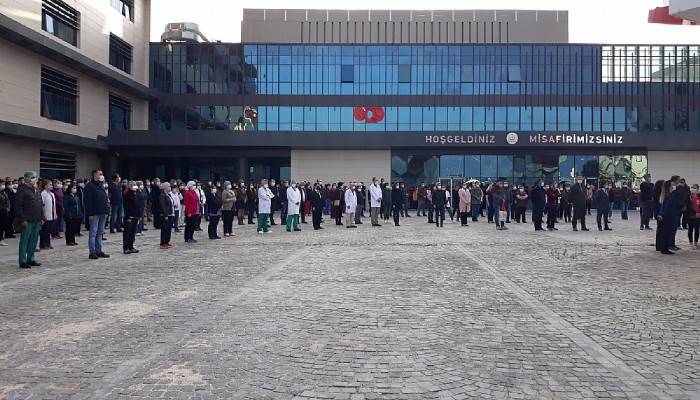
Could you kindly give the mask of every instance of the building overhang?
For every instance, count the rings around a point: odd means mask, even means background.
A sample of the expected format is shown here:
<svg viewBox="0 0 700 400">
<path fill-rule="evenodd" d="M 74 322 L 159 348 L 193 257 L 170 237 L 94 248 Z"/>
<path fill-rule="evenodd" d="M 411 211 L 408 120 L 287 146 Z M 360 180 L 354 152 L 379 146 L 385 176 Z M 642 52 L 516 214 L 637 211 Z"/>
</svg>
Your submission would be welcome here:
<svg viewBox="0 0 700 400">
<path fill-rule="evenodd" d="M 398 149 L 405 148 L 456 149 L 470 149 L 557 150 L 568 151 L 580 149 L 597 150 L 627 150 L 631 149 L 644 150 L 700 150 L 700 134 L 689 132 L 651 132 L 647 133 L 611 132 L 418 132 L 297 132 L 223 131 L 172 130 L 168 131 L 111 131 L 106 140 L 110 148 L 148 147 L 189 148 L 215 147 L 244 148 L 294 148 L 317 149 Z"/>
<path fill-rule="evenodd" d="M 148 87 L 116 71 L 85 56 L 78 51 L 24 25 L 5 15 L 0 14 L 0 37 L 16 45 L 57 62 L 65 66 L 118 89 L 136 98 L 147 99 L 153 96 Z"/>
<path fill-rule="evenodd" d="M 29 126 L 6 121 L 0 121 L 0 135 L 5 135 L 18 138 L 31 139 L 31 140 L 58 143 L 67 145 L 104 151 L 108 149 L 107 144 L 101 140 L 88 138 L 52 130 Z"/>
</svg>

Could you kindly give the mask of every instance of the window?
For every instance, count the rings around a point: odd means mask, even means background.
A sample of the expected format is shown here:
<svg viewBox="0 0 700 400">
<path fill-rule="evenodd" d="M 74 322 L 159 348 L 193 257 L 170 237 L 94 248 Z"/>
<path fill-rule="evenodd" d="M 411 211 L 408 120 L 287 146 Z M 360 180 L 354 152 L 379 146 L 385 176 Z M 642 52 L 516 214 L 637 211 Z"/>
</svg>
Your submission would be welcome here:
<svg viewBox="0 0 700 400">
<path fill-rule="evenodd" d="M 134 20 L 133 9 L 134 11 L 134 0 L 110 0 L 110 3 L 113 8 L 133 22 Z"/>
<path fill-rule="evenodd" d="M 473 82 L 474 80 L 473 66 L 471 65 L 462 65 L 461 68 L 461 82 Z"/>
<path fill-rule="evenodd" d="M 41 75 L 41 116 L 50 119 L 73 124 L 77 124 L 77 104 L 78 94 L 77 79 L 49 67 L 42 66 Z"/>
<path fill-rule="evenodd" d="M 60 0 L 42 0 L 42 29 L 47 32 L 75 46 L 78 44 L 78 37 L 80 14 L 76 10 Z"/>
<path fill-rule="evenodd" d="M 110 34 L 110 39 L 109 60 L 111 65 L 127 73 L 131 74 L 131 68 L 133 47 L 113 34 Z"/>
<path fill-rule="evenodd" d="M 341 65 L 341 83 L 353 83 L 354 81 L 354 69 L 353 65 Z"/>
<path fill-rule="evenodd" d="M 521 70 L 519 65 L 509 65 L 508 68 L 508 82 L 521 82 Z"/>
<path fill-rule="evenodd" d="M 410 83 L 411 81 L 411 66 L 409 65 L 399 65 L 398 68 L 398 82 L 401 83 Z"/>
<path fill-rule="evenodd" d="M 74 179 L 76 175 L 76 155 L 73 153 L 68 153 L 45 150 L 40 150 L 40 177 L 43 179 Z"/>
<path fill-rule="evenodd" d="M 127 100 L 112 94 L 109 94 L 109 130 L 129 130 L 131 127 L 130 123 L 131 119 L 131 103 Z"/>
</svg>

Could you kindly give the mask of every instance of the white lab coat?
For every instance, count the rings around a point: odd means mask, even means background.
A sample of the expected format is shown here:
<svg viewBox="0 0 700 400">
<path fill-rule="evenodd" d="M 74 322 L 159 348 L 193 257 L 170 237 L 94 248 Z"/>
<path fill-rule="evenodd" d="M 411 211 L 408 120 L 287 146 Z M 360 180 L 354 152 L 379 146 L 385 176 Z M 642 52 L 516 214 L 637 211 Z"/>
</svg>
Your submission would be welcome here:
<svg viewBox="0 0 700 400">
<path fill-rule="evenodd" d="M 271 214 L 271 199 L 275 197 L 272 193 L 269 188 L 261 187 L 258 190 L 258 196 L 259 204 L 258 213 L 263 214 Z"/>
<path fill-rule="evenodd" d="M 355 213 L 357 206 L 357 196 L 355 190 L 347 189 L 345 193 L 345 202 L 346 212 L 349 213 Z"/>
<path fill-rule="evenodd" d="M 55 197 L 53 193 L 46 191 L 42 191 L 41 194 L 44 216 L 47 221 L 52 221 L 57 219 Z"/>
<path fill-rule="evenodd" d="M 301 196 L 301 191 L 297 188 L 289 187 L 286 194 L 288 202 L 287 215 L 300 215 Z"/>
<path fill-rule="evenodd" d="M 377 184 L 371 184 L 369 188 L 370 196 L 370 207 L 381 207 L 382 190 L 380 186 Z"/>
</svg>

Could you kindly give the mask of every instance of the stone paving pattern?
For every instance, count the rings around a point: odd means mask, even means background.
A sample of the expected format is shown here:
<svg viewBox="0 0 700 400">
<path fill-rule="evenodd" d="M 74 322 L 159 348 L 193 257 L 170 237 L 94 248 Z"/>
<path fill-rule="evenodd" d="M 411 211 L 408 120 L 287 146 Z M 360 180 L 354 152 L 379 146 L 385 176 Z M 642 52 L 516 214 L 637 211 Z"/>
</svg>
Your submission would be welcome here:
<svg viewBox="0 0 700 400">
<path fill-rule="evenodd" d="M 0 399 L 462 399 L 699 399 L 700 387 L 700 251 L 684 250 L 669 258 L 653 252 L 654 231 L 639 232 L 636 217 L 623 222 L 616 216 L 612 232 L 572 232 L 562 223 L 558 232 L 535 233 L 531 225 L 509 224 L 510 230 L 500 232 L 482 221 L 465 228 L 449 221 L 439 230 L 422 218 L 403 219 L 401 227 L 372 228 L 367 223 L 354 231 L 334 226 L 328 218 L 324 230 L 287 233 L 277 226 L 268 236 L 255 235 L 254 226 L 234 227 L 237 236 L 211 242 L 200 232 L 198 244 L 185 245 L 179 233 L 173 250 L 159 250 L 156 230 L 136 239 L 141 253 L 127 256 L 120 253 L 121 236 L 111 234 L 105 248 L 113 255 L 109 260 L 88 261 L 84 235 L 77 249 L 56 240 L 55 250 L 38 253 L 43 266 L 24 271 L 16 268 L 14 241 L 0 253 Z M 686 246 L 685 231 L 678 232 L 678 243 Z"/>
</svg>

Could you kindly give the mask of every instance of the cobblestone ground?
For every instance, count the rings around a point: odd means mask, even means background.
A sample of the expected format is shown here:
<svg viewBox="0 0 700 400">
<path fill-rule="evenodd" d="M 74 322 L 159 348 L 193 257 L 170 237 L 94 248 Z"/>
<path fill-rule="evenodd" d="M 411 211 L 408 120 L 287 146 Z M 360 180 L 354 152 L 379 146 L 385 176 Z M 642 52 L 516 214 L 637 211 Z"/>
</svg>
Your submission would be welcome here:
<svg viewBox="0 0 700 400">
<path fill-rule="evenodd" d="M 636 218 L 621 222 L 616 215 L 612 232 L 571 232 L 567 224 L 558 232 L 535 233 L 531 225 L 510 224 L 510 230 L 501 232 L 482 222 L 463 227 L 448 221 L 441 230 L 415 217 L 403 221 L 401 227 L 371 228 L 367 223 L 354 231 L 326 223 L 324 230 L 287 233 L 278 227 L 268 235 L 257 236 L 251 226 L 235 227 L 238 236 L 210 242 L 201 233 L 197 244 L 185 245 L 177 235 L 177 247 L 169 251 L 158 250 L 156 231 L 136 239 L 141 253 L 129 256 L 120 254 L 121 237 L 110 234 L 106 249 L 113 254 L 109 260 L 89 261 L 85 247 L 71 248 L 55 242 L 55 250 L 38 254 L 43 266 L 24 271 L 15 267 L 14 245 L 0 252 L 0 399 L 153 399 L 558 399 L 699 399 L 700 387 L 700 252 L 686 249 L 671 257 L 658 256 L 651 247 L 654 231 L 639 232 Z M 679 231 L 678 243 L 686 246 L 685 231 Z"/>
</svg>

